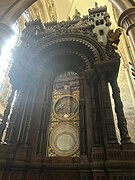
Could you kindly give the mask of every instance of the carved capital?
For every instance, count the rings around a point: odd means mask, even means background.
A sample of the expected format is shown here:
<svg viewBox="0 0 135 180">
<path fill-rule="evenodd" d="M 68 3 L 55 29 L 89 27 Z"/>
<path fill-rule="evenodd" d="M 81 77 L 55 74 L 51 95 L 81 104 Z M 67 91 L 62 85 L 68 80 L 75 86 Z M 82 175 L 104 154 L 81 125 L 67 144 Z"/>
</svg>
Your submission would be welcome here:
<svg viewBox="0 0 135 180">
<path fill-rule="evenodd" d="M 87 80 L 89 84 L 93 83 L 94 82 L 96 78 L 96 74 L 94 70 L 95 69 L 89 69 L 85 71 L 86 77 Z"/>
<path fill-rule="evenodd" d="M 112 77 L 113 79 L 117 79 L 118 72 L 119 70 L 119 66 L 120 62 L 119 59 L 114 59 L 116 60 L 103 61 L 99 61 L 95 62 L 94 66 L 95 72 L 99 79 L 102 80 L 107 80 L 109 83 L 109 81 Z"/>
<path fill-rule="evenodd" d="M 126 34 L 129 35 L 130 38 L 134 48 L 135 48 L 135 7 L 131 7 L 129 8 L 124 11 L 123 11 L 118 20 L 118 25 L 126 29 Z"/>
<path fill-rule="evenodd" d="M 131 7 L 133 8 L 129 8 L 124 11 L 120 16 L 118 20 L 118 25 L 125 28 L 126 30 L 127 36 L 129 31 L 134 25 L 135 28 L 135 7 Z"/>
</svg>

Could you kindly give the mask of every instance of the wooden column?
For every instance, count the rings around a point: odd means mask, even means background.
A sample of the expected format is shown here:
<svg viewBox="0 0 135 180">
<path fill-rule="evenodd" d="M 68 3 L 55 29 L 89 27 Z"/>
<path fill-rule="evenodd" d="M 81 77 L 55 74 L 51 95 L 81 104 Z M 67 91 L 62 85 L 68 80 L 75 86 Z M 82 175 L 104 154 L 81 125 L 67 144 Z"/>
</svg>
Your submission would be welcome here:
<svg viewBox="0 0 135 180">
<path fill-rule="evenodd" d="M 131 141 L 128 133 L 127 124 L 126 117 L 125 119 L 123 108 L 123 104 L 121 100 L 120 93 L 120 91 L 117 83 L 117 79 L 111 79 L 110 83 L 112 88 L 114 102 L 115 104 L 115 111 L 117 116 L 118 122 L 118 126 L 120 133 L 121 139 L 121 143 L 131 143 Z"/>
<path fill-rule="evenodd" d="M 52 84 L 48 82 L 44 84 L 43 91 L 43 97 L 42 108 L 40 120 L 40 126 L 38 134 L 38 138 L 37 147 L 36 153 L 39 154 L 45 155 L 46 154 L 48 139 L 48 130 L 50 118 L 50 105 L 52 94 Z"/>
<path fill-rule="evenodd" d="M 104 121 L 105 125 L 105 127 L 104 136 L 106 133 L 106 139 L 107 143 L 117 143 L 117 139 L 116 134 L 114 122 L 112 109 L 110 97 L 108 85 L 108 83 L 103 73 L 103 71 L 101 76 L 100 74 L 100 80 L 99 91 L 101 91 L 101 99 L 100 99 L 103 112 L 101 110 L 102 118 L 104 118 L 105 122 Z M 103 121 L 101 118 L 101 122 Z"/>
<path fill-rule="evenodd" d="M 31 129 L 32 119 L 33 113 L 35 102 L 37 91 L 36 87 L 34 88 L 32 89 L 34 89 L 31 95 L 31 100 L 29 106 L 30 106 L 28 115 L 27 120 L 26 132 L 25 130 L 26 134 L 25 132 L 24 143 L 26 145 L 30 145 L 30 141 L 29 137 Z"/>
<path fill-rule="evenodd" d="M 11 109 L 11 105 L 13 101 L 14 97 L 15 89 L 12 89 L 12 91 L 10 97 L 9 97 L 7 106 L 4 112 L 4 116 L 0 127 L 0 141 L 2 141 L 2 139 L 3 133 L 6 127 L 6 124 L 8 120 L 8 117 L 10 113 Z"/>
<path fill-rule="evenodd" d="M 27 105 L 29 101 L 29 96 L 30 92 L 29 89 L 26 88 L 26 90 L 24 90 L 23 95 L 23 101 L 24 99 L 23 103 L 24 101 L 22 113 L 20 113 L 20 119 L 21 117 L 20 121 L 18 135 L 17 140 L 19 144 L 23 144 L 24 143 L 23 139 L 24 141 L 24 134 L 26 119 L 25 118 L 27 115 Z"/>
<path fill-rule="evenodd" d="M 81 78 L 80 79 L 80 103 L 79 101 L 80 107 L 80 152 L 82 159 L 85 158 L 86 158 L 87 154 L 87 144 L 86 129 L 86 121 L 85 117 L 86 119 L 85 112 L 86 114 L 85 110 L 86 112 L 85 108 L 85 104 L 84 89 L 84 77 L 83 77 Z"/>
<path fill-rule="evenodd" d="M 16 118 L 17 110 L 16 112 L 17 108 L 18 101 L 19 95 L 19 91 L 16 91 L 15 96 L 14 105 L 13 103 L 12 111 L 9 122 L 8 128 L 6 133 L 5 142 L 8 144 L 12 143 L 11 142 L 11 135 L 12 137 L 11 133 L 12 134 L 14 130 L 14 122 Z"/>
<path fill-rule="evenodd" d="M 84 172 L 83 170 L 79 170 L 81 171 L 80 174 L 80 180 L 87 180 L 91 179 L 88 171 L 87 173 L 84 169 Z"/>
<path fill-rule="evenodd" d="M 25 145 L 25 143 L 27 131 L 29 119 L 29 115 L 31 111 L 31 109 L 33 105 L 32 103 L 34 102 L 32 102 L 33 98 L 33 91 L 35 91 L 31 88 L 30 88 L 26 91 L 28 91 L 28 98 L 26 95 L 26 103 L 24 107 L 24 111 L 22 112 L 25 114 L 22 114 L 23 119 L 22 123 L 21 132 L 20 130 L 21 134 L 19 140 L 19 142 L 23 145 Z"/>
<path fill-rule="evenodd" d="M 86 71 L 87 78 L 89 85 L 89 90 L 91 94 L 91 107 L 92 115 L 91 120 L 92 122 L 91 123 L 92 127 L 93 131 L 92 129 L 93 135 L 92 133 L 93 139 L 93 144 L 97 146 L 98 145 L 104 144 L 103 143 L 103 136 L 102 127 L 100 119 L 100 110 L 98 90 L 98 85 L 96 75 L 93 69 L 91 69 Z"/>
<path fill-rule="evenodd" d="M 17 141 L 17 136 L 19 127 L 19 123 L 20 123 L 18 116 L 19 117 L 20 108 L 23 97 L 23 94 L 21 90 L 19 90 L 18 93 L 18 95 L 17 95 L 13 110 L 12 114 L 11 115 L 10 121 L 11 121 L 9 129 L 10 127 L 10 129 L 7 141 L 8 144 L 12 144 L 15 145 Z"/>
</svg>

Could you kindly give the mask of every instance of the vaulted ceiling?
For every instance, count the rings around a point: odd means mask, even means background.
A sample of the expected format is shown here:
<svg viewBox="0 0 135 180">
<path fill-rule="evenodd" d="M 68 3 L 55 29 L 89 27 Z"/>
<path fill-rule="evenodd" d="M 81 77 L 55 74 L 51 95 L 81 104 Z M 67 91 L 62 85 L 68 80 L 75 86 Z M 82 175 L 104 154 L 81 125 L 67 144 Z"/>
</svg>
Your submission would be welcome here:
<svg viewBox="0 0 135 180">
<path fill-rule="evenodd" d="M 37 0 L 29 0 L 31 1 L 27 0 L 1 0 L 0 3 L 0 22 L 3 22 L 7 24 L 12 25 L 19 17 L 24 11 L 26 9 L 36 1 Z"/>
<path fill-rule="evenodd" d="M 25 10 L 25 13 L 27 13 L 29 17 L 29 19 L 35 19 L 39 16 L 43 22 L 58 20 L 58 21 L 65 20 L 70 16 L 72 17 L 75 7 L 80 11 L 82 15 L 85 15 L 86 14 L 88 9 L 93 7 L 94 5 L 95 0 L 48 0 L 0 0 L 0 22 L 3 22 L 11 26 L 16 20 L 20 17 L 20 18 L 20 21 L 23 27 L 23 25 L 24 17 L 21 17 L 21 15 Z M 111 3 L 107 0 L 96 0 L 97 3 L 98 1 L 99 6 L 102 5 L 107 5 L 109 9 L 109 12 L 113 12 L 112 11 Z"/>
</svg>

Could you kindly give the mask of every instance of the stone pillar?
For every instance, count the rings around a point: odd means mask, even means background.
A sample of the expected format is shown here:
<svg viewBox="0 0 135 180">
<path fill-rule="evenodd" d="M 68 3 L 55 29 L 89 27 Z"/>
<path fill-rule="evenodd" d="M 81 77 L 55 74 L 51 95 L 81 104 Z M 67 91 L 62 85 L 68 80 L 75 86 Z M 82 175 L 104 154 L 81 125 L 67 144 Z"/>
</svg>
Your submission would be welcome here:
<svg viewBox="0 0 135 180">
<path fill-rule="evenodd" d="M 130 38 L 134 48 L 135 50 L 135 7 L 128 9 L 123 12 L 120 16 L 118 20 L 118 25 L 126 29 L 126 34 L 129 35 Z"/>
<path fill-rule="evenodd" d="M 118 126 L 120 133 L 121 138 L 121 142 L 122 144 L 125 143 L 131 143 L 127 128 L 127 123 L 126 119 L 124 115 L 123 106 L 123 104 L 121 100 L 119 86 L 118 88 L 117 80 L 115 79 L 111 79 L 110 82 L 112 89 L 114 102 L 115 104 L 115 111 L 117 116 L 118 122 Z"/>
<path fill-rule="evenodd" d="M 109 1 L 113 3 L 112 4 L 116 7 L 119 12 L 120 16 L 119 14 L 118 25 L 120 26 L 125 29 L 126 29 L 127 36 L 128 34 L 130 38 L 134 48 L 135 50 L 135 6 L 132 5 L 129 1 L 119 0 L 120 1 L 116 0 L 111 0 Z"/>
<path fill-rule="evenodd" d="M 0 23 L 0 53 L 1 55 L 1 50 L 7 39 L 9 38 L 14 34 L 11 28 L 7 25 L 1 22 Z"/>
</svg>

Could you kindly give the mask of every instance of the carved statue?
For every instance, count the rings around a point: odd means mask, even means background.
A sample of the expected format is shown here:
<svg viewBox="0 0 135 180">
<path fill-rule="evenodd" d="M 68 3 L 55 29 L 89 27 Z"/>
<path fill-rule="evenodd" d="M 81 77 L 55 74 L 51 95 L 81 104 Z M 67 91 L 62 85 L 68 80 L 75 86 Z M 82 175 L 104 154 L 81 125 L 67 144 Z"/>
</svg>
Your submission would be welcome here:
<svg viewBox="0 0 135 180">
<path fill-rule="evenodd" d="M 95 2 L 95 8 L 98 8 L 98 4 L 99 3 Z"/>
<path fill-rule="evenodd" d="M 115 33 L 113 30 L 109 30 L 108 34 L 107 35 L 107 46 L 112 47 L 115 49 L 117 49 L 117 47 L 119 43 L 120 40 L 119 39 L 122 33 L 122 30 L 119 28 L 118 27 L 115 31 Z"/>
</svg>

